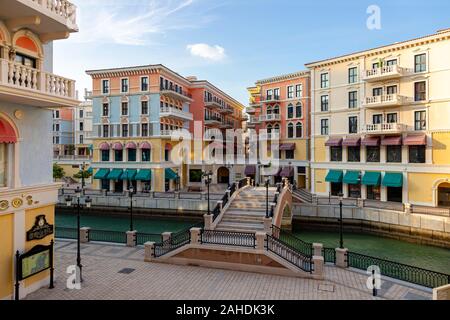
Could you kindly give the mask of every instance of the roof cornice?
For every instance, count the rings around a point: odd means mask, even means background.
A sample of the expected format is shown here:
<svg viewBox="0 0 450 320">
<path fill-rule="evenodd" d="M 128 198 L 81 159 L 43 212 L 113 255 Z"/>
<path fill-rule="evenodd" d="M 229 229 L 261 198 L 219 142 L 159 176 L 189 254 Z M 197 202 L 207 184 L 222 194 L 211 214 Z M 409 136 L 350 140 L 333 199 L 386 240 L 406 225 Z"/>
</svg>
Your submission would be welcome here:
<svg viewBox="0 0 450 320">
<path fill-rule="evenodd" d="M 303 77 L 310 77 L 310 71 L 308 70 L 303 70 L 305 71 L 301 71 L 293 73 L 282 75 L 277 76 L 260 80 L 258 80 L 254 83 L 258 86 L 259 85 L 273 83 Z"/>
</svg>

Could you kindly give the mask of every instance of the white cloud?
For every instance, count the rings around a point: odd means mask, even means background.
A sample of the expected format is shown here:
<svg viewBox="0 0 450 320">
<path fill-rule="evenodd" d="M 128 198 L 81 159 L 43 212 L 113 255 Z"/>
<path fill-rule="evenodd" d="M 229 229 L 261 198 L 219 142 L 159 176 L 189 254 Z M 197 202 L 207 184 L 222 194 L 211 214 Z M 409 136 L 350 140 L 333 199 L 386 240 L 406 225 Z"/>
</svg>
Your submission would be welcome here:
<svg viewBox="0 0 450 320">
<path fill-rule="evenodd" d="M 215 61 L 215 62 L 220 61 L 226 58 L 225 49 L 222 47 L 217 45 L 211 46 L 207 44 L 201 43 L 197 43 L 199 44 L 193 44 L 187 45 L 187 49 L 190 53 L 191 55 L 200 57 L 208 60 Z"/>
<path fill-rule="evenodd" d="M 81 43 L 108 43 L 128 45 L 143 45 L 156 41 L 151 35 L 163 34 L 171 30 L 177 30 L 189 28 L 195 28 L 208 21 L 209 16 L 199 16 L 199 11 L 192 8 L 194 4 L 204 0 L 171 0 L 167 1 L 153 0 L 77 0 L 78 12 L 78 21 L 80 32 L 72 35 L 69 40 Z"/>
</svg>

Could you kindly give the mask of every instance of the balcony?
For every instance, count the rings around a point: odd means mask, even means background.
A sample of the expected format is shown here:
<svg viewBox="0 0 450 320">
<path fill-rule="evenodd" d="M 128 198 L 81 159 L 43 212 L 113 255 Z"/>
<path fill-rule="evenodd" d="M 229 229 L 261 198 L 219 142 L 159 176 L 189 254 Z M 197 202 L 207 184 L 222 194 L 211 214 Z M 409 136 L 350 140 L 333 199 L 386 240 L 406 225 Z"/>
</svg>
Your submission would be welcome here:
<svg viewBox="0 0 450 320">
<path fill-rule="evenodd" d="M 220 118 L 211 116 L 207 117 L 205 117 L 204 122 L 205 125 L 212 126 L 220 125 L 222 122 Z"/>
<path fill-rule="evenodd" d="M 232 114 L 234 112 L 232 108 L 222 107 L 218 110 L 219 113 L 224 114 Z"/>
<path fill-rule="evenodd" d="M 366 124 L 363 129 L 364 133 L 369 134 L 397 134 L 406 131 L 407 127 L 406 125 L 398 123 L 383 123 L 379 124 Z"/>
<path fill-rule="evenodd" d="M 78 28 L 76 18 L 77 6 L 66 0 L 0 0 L 0 10 L 2 19 L 13 29 L 19 29 L 25 27 L 36 33 L 44 40 L 53 40 L 66 38 L 68 33 L 77 32 Z"/>
<path fill-rule="evenodd" d="M 209 101 L 205 101 L 205 107 L 212 108 L 222 108 L 222 106 L 219 102 L 212 100 L 207 100 Z"/>
<path fill-rule="evenodd" d="M 161 86 L 160 89 L 160 94 L 168 97 L 172 99 L 178 100 L 189 103 L 193 101 L 192 96 L 192 95 L 182 90 L 178 89 L 178 92 L 177 89 L 176 91 L 174 86 L 170 86 L 166 87 Z"/>
<path fill-rule="evenodd" d="M 389 65 L 391 66 L 386 66 L 369 70 L 365 70 L 363 73 L 363 80 L 369 82 L 381 81 L 398 78 L 404 76 L 406 73 L 406 69 L 398 66 L 399 65 Z"/>
<path fill-rule="evenodd" d="M 249 114 L 255 114 L 256 110 L 256 108 L 254 107 L 250 107 L 252 106 L 246 108 L 246 112 Z"/>
<path fill-rule="evenodd" d="M 3 59 L 0 59 L 0 99 L 7 101 L 40 107 L 74 107 L 79 105 L 79 101 L 76 99 L 75 84 L 74 80 L 64 78 L 59 76 Z"/>
<path fill-rule="evenodd" d="M 163 138 L 171 138 L 172 135 L 175 130 L 160 130 L 160 136 Z"/>
<path fill-rule="evenodd" d="M 267 103 L 271 103 L 278 102 L 281 100 L 280 96 L 266 96 L 268 97 L 263 97 L 261 98 L 263 102 Z"/>
<path fill-rule="evenodd" d="M 281 115 L 279 114 L 268 114 L 264 115 L 260 115 L 259 120 L 262 122 L 279 121 L 281 120 Z"/>
<path fill-rule="evenodd" d="M 175 118 L 181 120 L 185 120 L 192 121 L 193 117 L 192 113 L 184 111 L 174 107 L 169 107 L 163 106 L 165 107 L 160 107 L 160 117 Z"/>
<path fill-rule="evenodd" d="M 220 124 L 219 127 L 219 128 L 224 129 L 229 129 L 233 128 L 234 124 L 232 123 L 226 122 L 224 122 Z"/>
<path fill-rule="evenodd" d="M 389 107 L 400 106 L 406 103 L 407 102 L 407 98 L 403 96 L 396 94 L 391 94 L 387 95 L 382 95 L 378 96 L 366 97 L 365 101 L 364 102 L 365 107 L 370 108 L 380 108 Z"/>
</svg>

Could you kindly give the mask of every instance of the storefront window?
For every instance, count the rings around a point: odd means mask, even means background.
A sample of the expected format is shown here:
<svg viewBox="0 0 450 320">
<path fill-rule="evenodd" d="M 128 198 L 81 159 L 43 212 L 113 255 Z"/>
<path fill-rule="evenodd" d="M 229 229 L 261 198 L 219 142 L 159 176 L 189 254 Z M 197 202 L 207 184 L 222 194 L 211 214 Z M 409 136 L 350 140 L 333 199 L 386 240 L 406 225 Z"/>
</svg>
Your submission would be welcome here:
<svg viewBox="0 0 450 320">
<path fill-rule="evenodd" d="M 374 200 L 379 200 L 381 199 L 381 195 L 380 186 L 367 186 L 367 199 Z"/>
<path fill-rule="evenodd" d="M 2 143 L 0 145 L 0 187 L 5 187 L 6 185 L 6 158 L 7 160 L 6 151 L 6 144 Z"/>
<path fill-rule="evenodd" d="M 341 192 L 342 194 L 342 183 L 331 183 L 331 195 L 336 196 L 338 196 Z"/>
<path fill-rule="evenodd" d="M 409 146 L 409 162 L 412 163 L 425 163 L 425 146 Z"/>
<path fill-rule="evenodd" d="M 342 161 L 342 147 L 336 147 L 332 146 L 331 148 L 330 146 L 330 157 L 331 161 Z"/>
<path fill-rule="evenodd" d="M 348 187 L 348 193 L 350 198 L 360 198 L 361 196 L 361 185 L 359 184 L 349 184 Z"/>
<path fill-rule="evenodd" d="M 396 163 L 402 162 L 402 151 L 401 146 L 388 146 L 386 147 L 387 157 L 387 162 L 398 162 Z"/>
<path fill-rule="evenodd" d="M 380 147 L 378 146 L 368 146 L 366 149 L 367 157 L 366 157 L 367 162 L 380 162 Z"/>
<path fill-rule="evenodd" d="M 359 146 L 357 147 L 348 147 L 348 162 L 360 162 L 360 148 Z"/>
</svg>

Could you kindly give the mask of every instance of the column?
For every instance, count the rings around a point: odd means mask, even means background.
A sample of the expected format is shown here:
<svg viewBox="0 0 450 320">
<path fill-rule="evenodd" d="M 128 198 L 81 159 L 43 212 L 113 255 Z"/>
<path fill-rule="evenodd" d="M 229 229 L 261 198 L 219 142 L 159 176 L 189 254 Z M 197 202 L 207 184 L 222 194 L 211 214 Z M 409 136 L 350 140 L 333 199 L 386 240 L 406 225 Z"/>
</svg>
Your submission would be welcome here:
<svg viewBox="0 0 450 320">
<path fill-rule="evenodd" d="M 387 150 L 386 152 L 387 147 L 385 146 L 380 146 L 380 163 L 386 163 L 387 155 Z"/>
<path fill-rule="evenodd" d="M 342 162 L 345 163 L 348 161 L 348 150 L 347 146 L 342 146 Z"/>
<path fill-rule="evenodd" d="M 402 202 L 405 203 L 409 203 L 409 198 L 408 181 L 408 174 L 407 172 L 403 172 L 402 175 L 403 175 L 403 179 L 402 196 Z"/>
<path fill-rule="evenodd" d="M 142 150 L 138 148 L 136 150 L 136 162 L 142 162 Z"/>
<path fill-rule="evenodd" d="M 407 164 L 409 160 L 408 147 L 409 146 L 402 146 L 402 164 Z"/>
<path fill-rule="evenodd" d="M 365 200 L 366 198 L 367 200 L 367 186 L 361 183 L 361 199 Z M 361 177 L 364 177 L 365 171 L 361 171 Z"/>
<path fill-rule="evenodd" d="M 366 163 L 367 159 L 366 147 L 364 146 L 360 146 L 360 162 L 362 163 Z"/>
<path fill-rule="evenodd" d="M 380 192 L 380 201 L 385 201 L 383 202 L 387 201 L 387 187 L 381 185 Z M 384 174 L 386 173 L 382 173 L 382 181 L 384 178 Z"/>
</svg>

